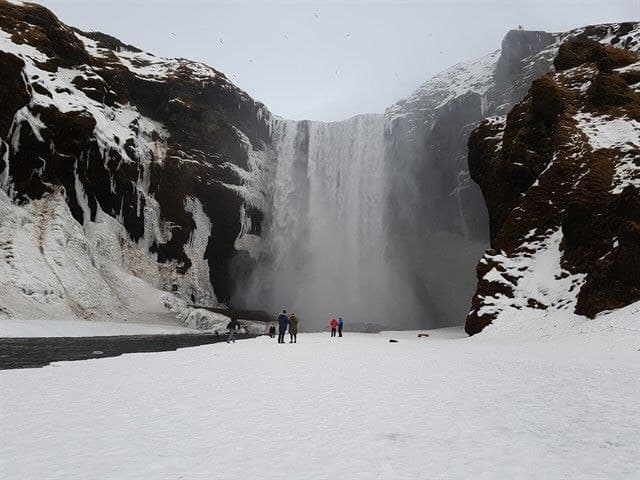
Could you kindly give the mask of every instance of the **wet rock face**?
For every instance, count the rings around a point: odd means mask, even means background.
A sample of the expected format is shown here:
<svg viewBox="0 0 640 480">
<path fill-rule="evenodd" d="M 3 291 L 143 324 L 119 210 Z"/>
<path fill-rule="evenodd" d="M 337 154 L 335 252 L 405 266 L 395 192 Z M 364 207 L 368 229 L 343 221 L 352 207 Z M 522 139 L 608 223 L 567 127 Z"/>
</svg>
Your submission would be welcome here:
<svg viewBox="0 0 640 480">
<path fill-rule="evenodd" d="M 81 224 L 95 220 L 99 211 L 117 219 L 145 253 L 173 269 L 160 287 L 180 293 L 182 279 L 197 261 L 207 267 L 217 300 L 225 302 L 230 298 L 233 282 L 230 265 L 239 252 L 235 247 L 245 215 L 251 218 L 251 232 L 259 231 L 262 217 L 259 193 L 247 199 L 247 180 L 260 165 L 249 157 L 267 158 L 270 141 L 269 113 L 262 106 L 229 82 L 223 74 L 196 62 L 158 58 L 101 33 L 84 33 L 62 24 L 48 9 L 34 4 L 16 5 L 0 0 L 0 95 L 3 107 L 0 113 L 0 176 L 15 202 L 28 203 L 61 187 L 74 218 Z M 184 247 L 193 240 L 197 221 L 193 212 L 184 205 L 197 198 L 210 225 L 205 258 L 191 259 Z M 201 299 L 215 305 L 216 298 Z"/>
<path fill-rule="evenodd" d="M 639 251 L 640 183 L 640 87 L 634 80 L 640 68 L 638 51 L 618 49 L 583 35 L 568 41 L 561 46 L 554 62 L 558 71 L 534 82 L 526 98 L 516 105 L 506 117 L 493 118 L 482 123 L 472 134 L 469 141 L 469 166 L 472 178 L 480 185 L 489 212 L 492 250 L 487 251 L 477 268 L 478 285 L 466 323 L 467 333 L 475 334 L 494 321 L 509 321 L 515 314 L 533 319 L 558 311 L 593 317 L 600 312 L 625 306 L 640 299 Z M 637 38 L 640 30 L 636 24 L 635 29 L 617 28 L 628 38 Z M 636 45 L 633 40 L 617 40 L 614 45 Z"/>
</svg>

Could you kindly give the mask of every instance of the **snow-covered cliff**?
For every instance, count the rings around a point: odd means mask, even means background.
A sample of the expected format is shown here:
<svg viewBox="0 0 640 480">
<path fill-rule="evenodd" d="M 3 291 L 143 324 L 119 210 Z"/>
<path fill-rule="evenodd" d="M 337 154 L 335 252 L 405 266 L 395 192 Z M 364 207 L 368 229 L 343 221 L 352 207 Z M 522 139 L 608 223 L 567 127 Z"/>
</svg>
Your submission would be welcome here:
<svg viewBox="0 0 640 480">
<path fill-rule="evenodd" d="M 586 34 L 569 40 L 561 45 L 555 58 L 555 71 L 535 81 L 526 97 L 505 116 L 490 118 L 474 131 L 470 140 L 469 164 L 472 177 L 481 187 L 489 211 L 492 248 L 484 255 L 477 268 L 479 282 L 466 323 L 467 333 L 474 334 L 493 322 L 502 327 L 514 321 L 568 323 L 640 301 L 640 46 L 640 24 L 615 29 L 587 30 Z"/>
<path fill-rule="evenodd" d="M 0 118 L 0 204 L 4 214 L 0 218 L 2 315 L 16 317 L 45 317 L 136 318 L 148 311 L 152 316 L 184 303 L 213 306 L 229 300 L 233 286 L 232 261 L 250 263 L 251 238 L 259 229 L 263 196 L 257 183 L 269 153 L 270 131 L 269 113 L 217 71 L 205 65 L 180 59 L 163 59 L 141 51 L 104 34 L 80 32 L 59 22 L 51 12 L 39 5 L 0 2 L 0 95 L 4 102 Z"/>
<path fill-rule="evenodd" d="M 638 48 L 638 24 L 602 25 L 559 34 L 521 31 L 508 32 L 499 50 L 481 59 L 456 65 L 423 84 L 413 95 L 388 108 L 384 115 L 362 115 L 340 122 L 293 122 L 277 118 L 211 67 L 187 60 L 159 58 L 104 34 L 83 32 L 63 24 L 43 6 L 0 0 L 0 199 L 0 316 L 18 317 L 157 318 L 178 313 L 187 318 L 186 305 L 297 310 L 306 326 L 322 326 L 329 315 L 345 315 L 350 321 L 403 327 L 459 324 L 468 312 L 469 301 L 476 287 L 474 266 L 514 205 L 508 202 L 495 209 L 489 197 L 489 216 L 467 165 L 467 143 L 471 132 L 486 117 L 495 131 L 483 140 L 502 142 L 505 114 L 524 97 L 535 79 L 550 71 L 561 46 L 582 34 L 620 50 Z M 628 158 L 613 177 L 623 179 L 635 171 L 635 157 Z M 595 136 L 601 123 L 580 117 Z M 624 135 L 634 135 L 626 121 Z M 617 73 L 635 78 L 632 70 Z"/>
<path fill-rule="evenodd" d="M 553 61 L 562 43 L 583 34 L 603 43 L 622 48 L 637 48 L 637 24 L 628 23 L 587 27 L 564 33 L 552 33 L 515 30 L 506 35 L 499 50 L 481 59 L 456 65 L 423 84 L 414 94 L 390 107 L 385 114 L 388 176 L 389 180 L 389 247 L 394 264 L 401 265 L 413 282 L 415 292 L 438 324 L 456 324 L 468 312 L 468 302 L 476 288 L 474 266 L 489 242 L 488 216 L 480 190 L 471 179 L 467 162 L 467 144 L 470 133 L 484 118 L 505 114 L 525 96 L 533 81 L 553 69 Z"/>
</svg>

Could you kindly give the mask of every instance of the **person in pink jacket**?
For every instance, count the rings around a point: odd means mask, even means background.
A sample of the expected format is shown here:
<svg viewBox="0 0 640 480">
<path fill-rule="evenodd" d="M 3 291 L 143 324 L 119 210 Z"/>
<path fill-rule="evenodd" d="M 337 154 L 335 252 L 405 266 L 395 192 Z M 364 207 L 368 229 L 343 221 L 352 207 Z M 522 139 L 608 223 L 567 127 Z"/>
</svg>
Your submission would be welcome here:
<svg viewBox="0 0 640 480">
<path fill-rule="evenodd" d="M 337 320 L 334 318 L 333 318 L 330 323 L 331 333 L 331 337 L 335 337 L 336 335 L 336 331 L 338 324 Z"/>
</svg>

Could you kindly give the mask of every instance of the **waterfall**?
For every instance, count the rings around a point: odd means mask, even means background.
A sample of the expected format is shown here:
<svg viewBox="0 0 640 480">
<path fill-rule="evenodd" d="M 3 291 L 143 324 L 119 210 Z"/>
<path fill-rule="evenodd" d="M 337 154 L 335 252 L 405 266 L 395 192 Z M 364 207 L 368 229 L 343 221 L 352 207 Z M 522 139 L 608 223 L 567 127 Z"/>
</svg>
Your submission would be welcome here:
<svg viewBox="0 0 640 480">
<path fill-rule="evenodd" d="M 320 122 L 275 120 L 274 141 L 277 157 L 270 181 L 271 207 L 266 219 L 265 249 L 249 288 L 249 303 L 275 312 L 283 308 L 298 315 L 307 329 L 322 328 L 332 316 L 341 316 L 348 322 L 367 322 L 396 326 L 412 326 L 418 323 L 402 305 L 413 305 L 410 290 L 404 286 L 389 264 L 386 256 L 387 238 L 384 222 L 386 203 L 384 124 L 383 115 L 359 115 L 341 122 L 324 123 Z"/>
</svg>

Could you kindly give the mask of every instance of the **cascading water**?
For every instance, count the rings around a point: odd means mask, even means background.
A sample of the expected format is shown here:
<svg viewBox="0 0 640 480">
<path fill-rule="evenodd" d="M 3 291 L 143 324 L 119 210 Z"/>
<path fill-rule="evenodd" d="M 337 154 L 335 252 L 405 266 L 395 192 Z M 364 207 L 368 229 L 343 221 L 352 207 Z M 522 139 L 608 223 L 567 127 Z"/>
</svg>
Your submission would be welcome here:
<svg viewBox="0 0 640 480">
<path fill-rule="evenodd" d="M 322 328 L 331 316 L 341 316 L 350 322 L 364 322 L 406 327 L 417 326 L 418 320 L 411 310 L 416 302 L 411 298 L 411 289 L 406 287 L 389 264 L 385 254 L 386 246 L 385 215 L 387 187 L 385 175 L 384 121 L 382 115 L 361 115 L 344 121 L 330 123 L 275 120 L 274 131 L 277 158 L 270 185 L 272 206 L 266 220 L 265 250 L 249 288 L 249 303 L 275 311 L 285 308 L 296 313 L 308 329 Z"/>
</svg>

